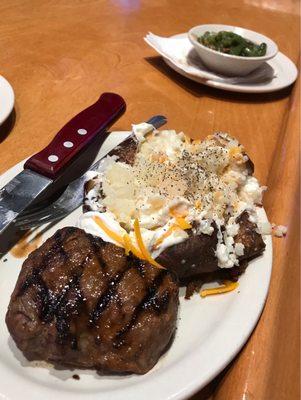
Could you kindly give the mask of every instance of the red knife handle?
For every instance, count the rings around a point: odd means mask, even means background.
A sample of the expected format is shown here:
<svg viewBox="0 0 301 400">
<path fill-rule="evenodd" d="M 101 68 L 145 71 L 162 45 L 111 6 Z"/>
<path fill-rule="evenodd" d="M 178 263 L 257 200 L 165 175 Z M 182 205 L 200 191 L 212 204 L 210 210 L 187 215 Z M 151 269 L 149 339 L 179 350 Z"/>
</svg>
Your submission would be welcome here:
<svg viewBox="0 0 301 400">
<path fill-rule="evenodd" d="M 113 93 L 105 93 L 100 96 L 97 102 L 79 113 L 64 126 L 57 134 L 48 146 L 25 162 L 24 168 L 30 169 L 54 180 L 58 177 L 69 162 L 100 132 L 105 130 L 125 111 L 126 105 L 122 97 Z"/>
</svg>

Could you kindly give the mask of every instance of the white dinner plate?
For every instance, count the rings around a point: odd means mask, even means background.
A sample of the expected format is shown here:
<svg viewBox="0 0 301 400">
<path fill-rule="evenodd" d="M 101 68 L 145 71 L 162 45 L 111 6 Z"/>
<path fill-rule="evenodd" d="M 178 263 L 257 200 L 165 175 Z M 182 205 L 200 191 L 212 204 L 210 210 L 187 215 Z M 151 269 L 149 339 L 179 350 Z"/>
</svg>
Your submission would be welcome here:
<svg viewBox="0 0 301 400">
<path fill-rule="evenodd" d="M 97 400 L 172 400 L 185 399 L 208 383 L 228 364 L 239 351 L 250 335 L 263 309 L 268 290 L 272 265 L 272 245 L 271 238 L 267 236 L 265 254 L 252 261 L 239 281 L 239 287 L 231 293 L 203 298 L 196 294 L 189 300 L 184 300 L 184 289 L 180 293 L 180 305 L 177 331 L 172 346 L 151 371 L 144 375 L 112 376 L 99 376 L 95 371 L 58 370 L 26 361 L 10 337 L 5 324 L 5 316 L 10 297 L 16 282 L 23 260 L 15 258 L 9 253 L 0 260 L 0 397 L 6 400 L 28 399 L 33 400 L 74 400 L 78 399 Z M 43 240 L 49 237 L 59 228 L 76 224 L 81 212 L 80 208 L 43 234 Z M 127 132 L 114 132 L 108 138 L 99 153 L 100 156 L 116 145 L 130 133 Z M 22 169 L 23 162 L 21 162 L 0 177 L 0 188 Z M 73 379 L 72 374 L 79 374 L 80 380 Z M 261 216 L 266 219 L 265 212 L 261 208 Z"/>
<path fill-rule="evenodd" d="M 14 92 L 11 85 L 10 84 L 4 77 L 0 75 L 0 125 L 4 122 L 11 112 L 13 108 L 14 104 Z"/>
<path fill-rule="evenodd" d="M 251 93 L 264 93 L 277 91 L 289 86 L 295 81 L 298 75 L 298 71 L 294 63 L 286 56 L 279 51 L 274 58 L 266 62 L 269 66 L 273 68 L 276 77 L 269 81 L 261 83 L 249 83 L 231 84 L 208 79 L 208 80 L 200 78 L 186 72 L 170 59 L 163 58 L 167 65 L 183 76 L 196 82 L 212 87 L 229 91 Z M 171 36 L 171 37 L 180 39 L 181 38 L 188 40 L 186 33 Z"/>
</svg>

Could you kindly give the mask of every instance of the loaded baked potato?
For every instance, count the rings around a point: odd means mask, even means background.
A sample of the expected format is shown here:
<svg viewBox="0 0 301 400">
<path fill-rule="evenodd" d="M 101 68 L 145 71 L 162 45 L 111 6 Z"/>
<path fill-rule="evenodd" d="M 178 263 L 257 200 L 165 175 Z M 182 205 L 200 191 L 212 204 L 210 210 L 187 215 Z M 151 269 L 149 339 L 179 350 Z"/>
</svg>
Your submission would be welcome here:
<svg viewBox="0 0 301 400">
<path fill-rule="evenodd" d="M 191 140 L 183 134 L 170 130 L 157 131 L 147 124 L 140 124 L 133 127 L 133 135 L 110 153 L 103 161 L 98 172 L 85 186 L 84 215 L 80 218 L 79 226 L 88 232 L 120 246 L 159 267 L 163 267 L 175 272 L 182 283 L 212 279 L 235 279 L 246 269 L 247 261 L 261 254 L 266 249 L 261 233 L 262 227 L 257 217 L 256 208 L 261 205 L 263 191 L 266 187 L 261 187 L 253 175 L 254 167 L 241 144 L 226 133 L 216 133 L 207 137 L 203 141 Z"/>
</svg>

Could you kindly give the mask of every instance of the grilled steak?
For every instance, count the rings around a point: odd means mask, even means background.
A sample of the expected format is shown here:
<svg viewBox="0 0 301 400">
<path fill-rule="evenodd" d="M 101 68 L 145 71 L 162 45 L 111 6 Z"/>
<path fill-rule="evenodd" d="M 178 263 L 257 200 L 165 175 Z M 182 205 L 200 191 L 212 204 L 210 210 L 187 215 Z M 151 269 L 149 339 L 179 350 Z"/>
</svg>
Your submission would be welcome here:
<svg viewBox="0 0 301 400">
<path fill-rule="evenodd" d="M 7 328 L 18 346 L 28 360 L 44 360 L 59 366 L 96 369 L 104 373 L 145 373 L 153 367 L 169 344 L 175 331 L 178 306 L 178 287 L 173 277 L 168 271 L 158 269 L 147 263 L 130 256 L 126 256 L 123 249 L 86 233 L 80 229 L 68 227 L 58 231 L 39 248 L 32 253 L 24 263 L 10 301 L 6 317 Z"/>
</svg>

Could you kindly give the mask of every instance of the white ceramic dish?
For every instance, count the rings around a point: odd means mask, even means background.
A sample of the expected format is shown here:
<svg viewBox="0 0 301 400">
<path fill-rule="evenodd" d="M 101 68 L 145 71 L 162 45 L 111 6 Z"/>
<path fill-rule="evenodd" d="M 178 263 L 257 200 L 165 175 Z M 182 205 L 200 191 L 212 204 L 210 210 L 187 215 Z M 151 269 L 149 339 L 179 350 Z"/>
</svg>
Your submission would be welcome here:
<svg viewBox="0 0 301 400">
<path fill-rule="evenodd" d="M 263 309 L 268 290 L 272 265 L 272 246 L 269 236 L 266 240 L 267 247 L 264 255 L 251 262 L 245 274 L 241 277 L 238 289 L 226 295 L 208 297 L 203 299 L 195 294 L 189 302 L 183 298 L 184 290 L 181 292 L 178 327 L 174 342 L 169 350 L 149 373 L 141 376 L 134 375 L 119 377 L 100 377 L 93 371 L 63 371 L 39 367 L 26 361 L 9 336 L 4 320 L 10 296 L 16 282 L 23 260 L 14 258 L 11 254 L 7 254 L 0 262 L 0 374 L 1 378 L 0 399 L 11 400 L 29 399 L 34 400 L 73 400 L 77 399 L 98 400 L 102 399 L 109 400 L 177 400 L 184 399 L 201 388 L 218 374 L 233 358 L 239 351 L 252 331 Z M 52 235 L 58 228 L 75 224 L 81 212 L 80 208 L 43 234 L 43 240 Z M 104 144 L 99 156 L 116 145 L 130 133 L 120 132 L 111 134 Z M 0 188 L 6 183 L 21 170 L 24 162 L 21 162 L 0 177 Z M 80 381 L 72 379 L 73 374 L 80 374 Z M 261 215 L 265 218 L 264 210 Z"/>
<path fill-rule="evenodd" d="M 3 76 L 0 76 L 0 125 L 5 121 L 11 112 L 13 108 L 14 104 L 14 92 L 11 85 L 9 83 Z"/>
<path fill-rule="evenodd" d="M 289 86 L 297 80 L 298 72 L 295 64 L 286 56 L 280 52 L 272 59 L 266 62 L 275 72 L 275 78 L 266 82 L 258 83 L 254 82 L 236 83 L 229 83 L 218 80 L 215 80 L 214 76 L 210 79 L 204 79 L 184 71 L 178 63 L 174 62 L 170 59 L 164 58 L 164 61 L 173 69 L 187 78 L 199 83 L 216 88 L 228 91 L 250 93 L 265 93 L 277 91 Z M 179 38 L 183 40 L 187 40 L 187 33 L 183 33 L 172 36 L 174 38 Z M 217 78 L 221 77 L 220 75 L 211 73 L 217 76 Z M 208 73 L 207 68 L 206 71 Z"/>
<path fill-rule="evenodd" d="M 210 69 L 219 73 L 229 76 L 245 76 L 257 68 L 265 62 L 275 57 L 278 51 L 277 45 L 269 38 L 261 34 L 244 28 L 227 25 L 211 24 L 201 25 L 192 28 L 188 33 L 188 37 L 193 46 L 205 65 Z M 205 46 L 198 42 L 197 38 L 201 36 L 207 31 L 212 32 L 226 31 L 235 33 L 257 44 L 263 43 L 263 42 L 267 44 L 267 48 L 266 55 L 261 57 L 244 57 L 227 54 L 213 50 Z"/>
</svg>

